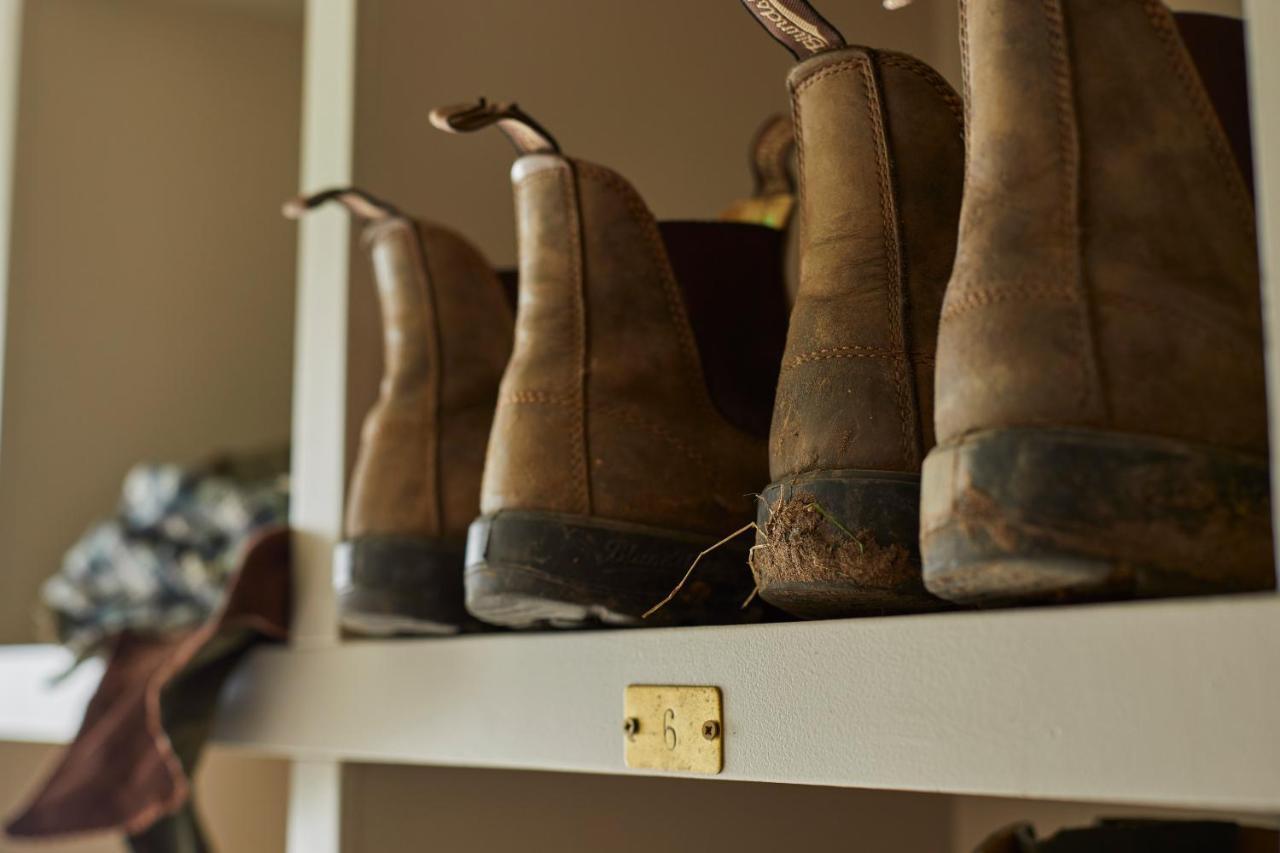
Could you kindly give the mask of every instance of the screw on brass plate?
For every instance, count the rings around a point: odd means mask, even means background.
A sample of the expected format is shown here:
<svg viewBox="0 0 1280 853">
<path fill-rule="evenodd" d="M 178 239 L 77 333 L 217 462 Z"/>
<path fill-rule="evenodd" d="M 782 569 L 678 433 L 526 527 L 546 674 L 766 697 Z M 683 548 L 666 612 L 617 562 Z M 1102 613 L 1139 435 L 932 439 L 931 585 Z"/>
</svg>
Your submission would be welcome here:
<svg viewBox="0 0 1280 853">
<path fill-rule="evenodd" d="M 624 731 L 628 737 L 634 737 L 639 730 L 639 720 L 634 717 L 629 717 L 624 720 Z"/>
<path fill-rule="evenodd" d="M 709 720 L 704 722 L 701 729 L 702 735 L 706 740 L 711 741 L 719 737 L 721 729 L 720 724 L 714 720 Z"/>
</svg>

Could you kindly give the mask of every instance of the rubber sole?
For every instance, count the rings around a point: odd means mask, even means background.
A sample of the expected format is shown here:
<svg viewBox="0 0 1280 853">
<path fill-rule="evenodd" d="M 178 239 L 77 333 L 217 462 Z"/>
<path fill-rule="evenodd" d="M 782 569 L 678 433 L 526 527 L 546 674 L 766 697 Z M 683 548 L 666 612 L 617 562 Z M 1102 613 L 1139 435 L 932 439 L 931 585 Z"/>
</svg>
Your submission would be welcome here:
<svg viewBox="0 0 1280 853">
<path fill-rule="evenodd" d="M 924 462 L 922 488 L 922 545 L 925 583 L 932 592 L 951 601 L 980 605 L 1043 603 L 1198 594 L 1269 589 L 1275 585 L 1271 538 L 1268 460 L 1162 438 L 1090 430 L 1025 428 L 981 432 L 933 450 Z"/>
<path fill-rule="evenodd" d="M 757 546 L 752 553 L 752 566 L 762 599 L 790 613 L 807 618 L 824 618 L 936 610 L 946 605 L 925 591 L 918 546 L 920 478 L 915 474 L 859 470 L 829 470 L 794 476 L 771 484 L 763 493 L 758 512 Z"/>
<path fill-rule="evenodd" d="M 435 540 L 414 537 L 371 535 L 340 543 L 335 550 L 333 578 L 342 629 L 352 633 L 373 636 L 412 635 L 451 635 L 474 626 L 463 605 L 463 549 Z"/>
<path fill-rule="evenodd" d="M 748 541 L 732 541 L 705 555 L 680 594 L 649 617 L 643 615 L 669 595 L 702 551 L 716 544 L 716 539 L 653 527 L 557 513 L 510 511 L 482 517 L 471 525 L 467 544 L 465 577 L 466 607 L 474 617 L 489 623 L 515 628 L 719 624 L 759 620 L 762 609 L 754 603 L 744 611 L 741 606 L 753 589 L 746 558 Z"/>
</svg>

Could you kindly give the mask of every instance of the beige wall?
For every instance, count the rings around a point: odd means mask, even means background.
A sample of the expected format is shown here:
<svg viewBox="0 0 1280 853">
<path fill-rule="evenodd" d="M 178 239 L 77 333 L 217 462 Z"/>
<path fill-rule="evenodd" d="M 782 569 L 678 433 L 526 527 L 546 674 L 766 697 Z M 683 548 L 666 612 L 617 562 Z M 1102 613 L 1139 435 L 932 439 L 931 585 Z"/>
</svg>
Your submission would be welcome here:
<svg viewBox="0 0 1280 853">
<path fill-rule="evenodd" d="M 285 762 L 248 756 L 215 748 L 206 753 L 197 777 L 197 805 L 214 848 L 225 853 L 278 853 L 284 849 L 284 812 L 288 789 L 288 767 Z M 49 772 L 59 753 L 56 747 L 35 744 L 1 743 L 0 748 L 0 819 L 9 816 L 30 797 L 32 784 Z M 125 846 L 120 838 L 111 834 L 98 833 L 81 837 L 50 842 L 19 842 L 0 837 L 0 853 L 35 851 L 42 853 L 123 853 Z"/>
<path fill-rule="evenodd" d="M 447 221 L 475 240 L 496 263 L 510 264 L 515 256 L 509 172 L 513 151 L 497 131 L 456 138 L 431 128 L 427 112 L 435 105 L 471 100 L 482 94 L 496 100 L 516 100 L 551 130 L 568 153 L 613 166 L 630 179 L 661 218 L 713 217 L 724 203 L 750 189 L 744 151 L 753 132 L 765 115 L 788 108 L 783 80 L 793 60 L 734 0 L 621 2 L 475 0 L 447 3 L 436 0 L 361 0 L 355 176 L 372 190 L 388 195 L 420 215 Z M 881 11 L 876 0 L 846 0 L 821 5 L 850 41 L 909 50 L 959 76 L 950 3 L 925 0 L 899 12 Z"/>
<path fill-rule="evenodd" d="M 344 775 L 343 850 L 352 853 L 398 853 L 431 849 L 475 853 L 598 851 L 602 853 L 710 853 L 779 853 L 783 851 L 885 853 L 943 853 L 948 849 L 949 815 L 947 798 L 929 795 L 684 779 L 667 779 L 488 770 L 350 765 Z"/>
<path fill-rule="evenodd" d="M 250 13 L 244 3 L 153 0 L 41 0 L 27 3 L 23 33 L 0 462 L 0 643 L 30 640 L 38 585 L 90 522 L 112 511 L 125 470 L 139 459 L 190 460 L 218 450 L 285 441 L 289 432 L 295 230 L 278 216 L 279 203 L 296 189 L 302 23 L 298 15 Z"/>
</svg>

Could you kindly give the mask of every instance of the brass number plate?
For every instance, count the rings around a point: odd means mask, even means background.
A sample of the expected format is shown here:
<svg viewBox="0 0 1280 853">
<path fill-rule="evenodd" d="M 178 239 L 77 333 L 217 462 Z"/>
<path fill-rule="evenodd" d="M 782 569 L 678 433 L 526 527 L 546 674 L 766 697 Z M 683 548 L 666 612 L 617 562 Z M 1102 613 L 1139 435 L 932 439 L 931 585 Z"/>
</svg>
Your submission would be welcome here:
<svg viewBox="0 0 1280 853">
<path fill-rule="evenodd" d="M 625 760 L 629 768 L 718 774 L 722 770 L 724 733 L 720 688 L 704 686 L 629 685 L 625 693 L 624 728 Z"/>
</svg>

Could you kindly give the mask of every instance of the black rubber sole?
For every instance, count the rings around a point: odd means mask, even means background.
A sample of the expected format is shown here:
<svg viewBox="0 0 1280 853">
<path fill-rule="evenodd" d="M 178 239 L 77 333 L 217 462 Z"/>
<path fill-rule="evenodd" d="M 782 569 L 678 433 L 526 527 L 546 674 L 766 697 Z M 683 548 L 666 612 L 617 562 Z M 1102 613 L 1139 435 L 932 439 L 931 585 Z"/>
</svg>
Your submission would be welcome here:
<svg viewBox="0 0 1280 853">
<path fill-rule="evenodd" d="M 334 577 L 341 627 L 350 633 L 374 636 L 411 635 L 451 635 L 475 626 L 464 606 L 462 549 L 436 540 L 405 536 L 369 535 L 339 544 L 335 550 Z"/>
<path fill-rule="evenodd" d="M 920 477 L 914 474 L 859 470 L 829 470 L 800 475 L 775 482 L 764 491 L 758 513 L 757 546 L 752 553 L 752 568 L 763 599 L 792 614 L 810 619 L 936 610 L 946 605 L 928 593 L 923 584 L 918 544 Z"/>
<path fill-rule="evenodd" d="M 1028 428 L 986 431 L 933 450 L 923 467 L 922 536 L 925 583 L 933 593 L 956 602 L 984 605 L 1048 603 L 1138 597 L 1153 597 L 1273 589 L 1268 460 L 1172 440 L 1091 430 Z"/>
<path fill-rule="evenodd" d="M 471 525 L 467 545 L 465 579 L 467 608 L 474 617 L 489 623 L 516 628 L 717 624 L 760 620 L 762 609 L 756 602 L 744 610 L 741 605 L 754 589 L 747 563 L 747 536 L 723 545 L 703 557 L 681 594 L 649 617 L 643 615 L 669 595 L 701 552 L 715 544 L 717 539 L 634 524 L 555 513 L 511 511 L 482 517 Z"/>
</svg>

